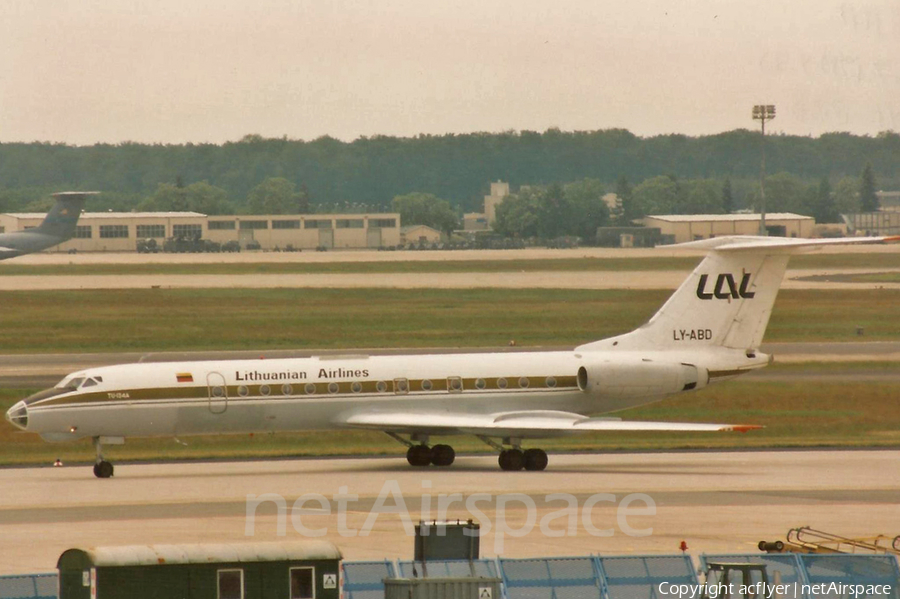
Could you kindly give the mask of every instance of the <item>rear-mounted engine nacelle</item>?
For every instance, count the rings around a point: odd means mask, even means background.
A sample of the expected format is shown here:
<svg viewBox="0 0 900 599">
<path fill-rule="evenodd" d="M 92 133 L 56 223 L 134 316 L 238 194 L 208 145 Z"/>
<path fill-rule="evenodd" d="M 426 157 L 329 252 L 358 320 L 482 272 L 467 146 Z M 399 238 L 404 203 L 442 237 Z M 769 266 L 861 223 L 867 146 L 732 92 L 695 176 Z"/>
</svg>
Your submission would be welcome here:
<svg viewBox="0 0 900 599">
<path fill-rule="evenodd" d="M 580 366 L 577 375 L 578 388 L 585 392 L 606 397 L 647 397 L 662 396 L 707 386 L 709 379 L 708 370 L 689 364 L 659 362 L 646 359 L 630 361 L 601 362 Z"/>
</svg>

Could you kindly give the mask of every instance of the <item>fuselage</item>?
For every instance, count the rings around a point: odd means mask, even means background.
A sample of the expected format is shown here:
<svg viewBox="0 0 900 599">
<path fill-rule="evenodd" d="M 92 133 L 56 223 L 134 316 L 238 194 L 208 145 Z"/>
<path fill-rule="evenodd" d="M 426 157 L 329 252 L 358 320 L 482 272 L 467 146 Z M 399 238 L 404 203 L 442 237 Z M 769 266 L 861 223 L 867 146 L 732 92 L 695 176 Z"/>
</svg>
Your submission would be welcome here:
<svg viewBox="0 0 900 599">
<path fill-rule="evenodd" d="M 17 231 L 8 233 L 0 234 L 0 259 L 10 258 L 25 254 L 36 252 L 62 243 L 65 239 L 58 236 L 41 233 L 34 231 Z"/>
<path fill-rule="evenodd" d="M 175 436 L 198 434 L 270 432 L 346 428 L 345 422 L 357 413 L 385 412 L 491 414 L 513 411 L 552 410 L 588 415 L 612 412 L 656 401 L 670 394 L 702 386 L 767 364 L 767 356 L 748 357 L 742 351 L 724 352 L 699 350 L 695 352 L 579 352 L 575 351 L 366 356 L 335 356 L 292 359 L 143 363 L 94 368 L 70 374 L 54 388 L 33 395 L 10 409 L 6 418 L 15 425 L 54 441 L 84 437 Z M 580 372 L 598 379 L 608 376 L 608 383 L 590 386 L 578 378 Z M 634 378 L 630 369 L 623 383 L 615 377 L 624 364 L 644 374 Z M 691 384 L 678 377 L 686 367 L 697 373 Z"/>
</svg>

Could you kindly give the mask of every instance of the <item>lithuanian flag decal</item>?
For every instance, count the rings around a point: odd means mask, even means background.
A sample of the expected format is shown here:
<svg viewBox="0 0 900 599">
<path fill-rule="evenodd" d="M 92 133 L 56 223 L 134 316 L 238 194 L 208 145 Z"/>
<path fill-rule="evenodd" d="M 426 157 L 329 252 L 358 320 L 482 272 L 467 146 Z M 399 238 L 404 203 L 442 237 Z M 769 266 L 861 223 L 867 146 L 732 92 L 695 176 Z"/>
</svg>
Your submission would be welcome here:
<svg viewBox="0 0 900 599">
<path fill-rule="evenodd" d="M 176 373 L 177 382 L 182 383 L 193 383 L 193 378 L 191 373 Z"/>
</svg>

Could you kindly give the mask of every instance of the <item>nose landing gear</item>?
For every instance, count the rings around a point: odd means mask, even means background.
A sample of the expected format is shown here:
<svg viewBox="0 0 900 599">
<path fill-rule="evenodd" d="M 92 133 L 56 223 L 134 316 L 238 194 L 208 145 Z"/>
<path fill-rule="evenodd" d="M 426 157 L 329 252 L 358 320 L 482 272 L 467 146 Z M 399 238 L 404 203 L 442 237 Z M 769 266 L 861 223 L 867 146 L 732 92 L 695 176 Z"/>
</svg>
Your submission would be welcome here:
<svg viewBox="0 0 900 599">
<path fill-rule="evenodd" d="M 96 452 L 96 462 L 93 468 L 94 475 L 98 478 L 109 478 L 113 476 L 114 470 L 114 466 L 103 458 L 102 453 L 101 437 L 93 437 L 92 441 Z"/>
<path fill-rule="evenodd" d="M 102 460 L 94 464 L 93 470 L 94 474 L 97 478 L 109 478 L 113 475 L 114 471 L 114 467 L 109 461 Z"/>
</svg>

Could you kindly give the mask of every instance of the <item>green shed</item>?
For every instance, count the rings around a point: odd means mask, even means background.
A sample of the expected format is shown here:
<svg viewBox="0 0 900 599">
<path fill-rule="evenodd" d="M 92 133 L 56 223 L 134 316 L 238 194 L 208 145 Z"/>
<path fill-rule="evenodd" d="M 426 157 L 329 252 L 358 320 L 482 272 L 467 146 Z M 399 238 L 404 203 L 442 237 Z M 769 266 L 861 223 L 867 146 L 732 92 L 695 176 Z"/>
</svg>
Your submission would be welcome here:
<svg viewBox="0 0 900 599">
<path fill-rule="evenodd" d="M 58 561 L 60 599 L 340 599 L 340 563 L 342 556 L 336 545 L 326 541 L 306 540 L 294 542 L 178 545 L 147 545 L 70 549 L 62 553 Z"/>
</svg>

